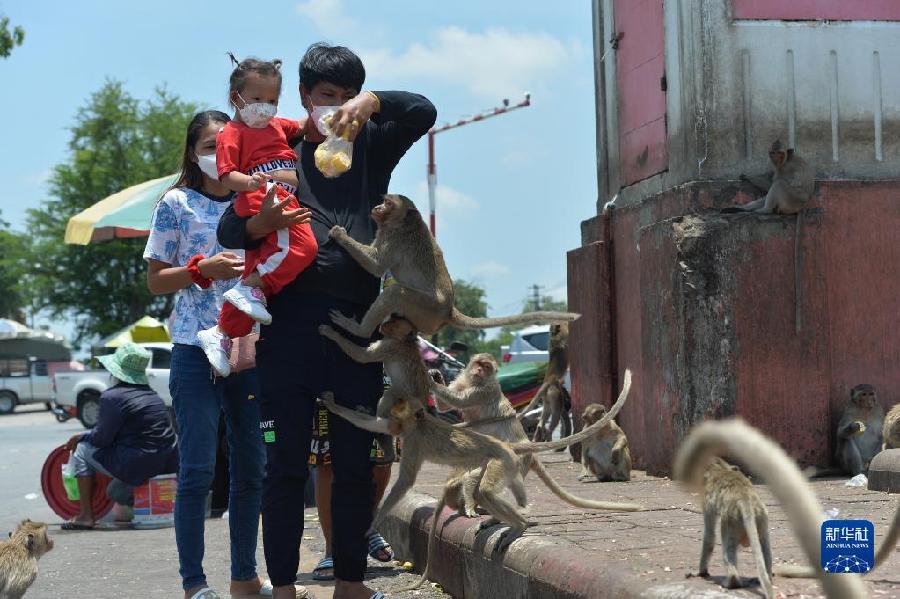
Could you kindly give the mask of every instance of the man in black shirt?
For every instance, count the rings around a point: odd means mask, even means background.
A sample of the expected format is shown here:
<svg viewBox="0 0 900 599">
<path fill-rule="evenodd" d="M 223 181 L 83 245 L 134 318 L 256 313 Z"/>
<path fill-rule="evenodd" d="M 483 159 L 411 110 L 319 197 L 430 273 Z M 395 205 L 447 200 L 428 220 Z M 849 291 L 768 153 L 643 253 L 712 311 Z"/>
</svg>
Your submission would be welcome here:
<svg viewBox="0 0 900 599">
<path fill-rule="evenodd" d="M 340 225 L 357 241 L 368 244 L 374 239 L 375 227 L 369 213 L 387 191 L 391 173 L 406 151 L 435 123 L 436 109 L 426 98 L 408 92 L 360 92 L 366 75 L 361 60 L 347 48 L 316 44 L 309 48 L 300 63 L 300 94 L 304 108 L 311 113 L 316 106 L 341 106 L 331 123 L 337 134 L 347 131 L 354 144 L 351 169 L 337 178 L 327 179 L 315 168 L 314 151 L 323 138 L 310 117 L 298 146 L 298 199 L 303 209 L 282 212 L 281 205 L 268 202 L 257 216 L 241 219 L 229 207 L 218 226 L 219 241 L 228 248 L 252 248 L 267 234 L 312 211 L 312 226 L 319 248 L 315 262 L 268 302 L 273 324 L 263 327 L 255 352 L 261 388 L 261 427 L 268 457 L 262 509 L 265 556 L 276 599 L 293 597 L 303 526 L 303 492 L 308 474 L 307 465 L 315 401 L 323 390 L 332 390 L 338 403 L 352 408 L 363 407 L 372 414 L 383 389 L 381 364 L 358 364 L 317 332 L 320 324 L 331 324 L 328 311 L 335 310 L 359 320 L 379 293 L 379 282 L 327 235 L 333 225 Z M 335 579 L 334 599 L 376 599 L 382 595 L 362 585 L 367 553 L 365 534 L 372 521 L 373 484 L 369 456 L 373 436 L 342 419 L 330 419 L 334 479 L 332 497 Z M 361 346 L 369 340 L 355 339 Z"/>
</svg>

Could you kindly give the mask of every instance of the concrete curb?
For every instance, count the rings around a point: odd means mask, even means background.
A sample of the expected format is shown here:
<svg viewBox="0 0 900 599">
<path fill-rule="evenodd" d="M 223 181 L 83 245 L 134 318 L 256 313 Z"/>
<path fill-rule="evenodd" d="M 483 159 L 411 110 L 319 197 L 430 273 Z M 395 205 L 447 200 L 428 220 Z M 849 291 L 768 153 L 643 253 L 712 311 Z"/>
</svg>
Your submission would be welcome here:
<svg viewBox="0 0 900 599">
<path fill-rule="evenodd" d="M 493 550 L 503 530 L 500 526 L 478 533 L 478 521 L 459 516 L 447 508 L 440 517 L 434 560 L 431 566 L 430 579 L 458 599 L 626 599 L 637 598 L 654 599 L 725 598 L 738 596 L 724 591 L 710 590 L 708 586 L 688 581 L 682 583 L 652 584 L 643 583 L 622 568 L 563 539 L 550 538 L 534 528 L 513 543 L 505 553 L 495 554 Z M 426 495 L 410 492 L 386 518 L 381 531 L 391 544 L 399 559 L 412 561 L 419 573 L 426 561 L 427 538 L 436 500 Z"/>
</svg>

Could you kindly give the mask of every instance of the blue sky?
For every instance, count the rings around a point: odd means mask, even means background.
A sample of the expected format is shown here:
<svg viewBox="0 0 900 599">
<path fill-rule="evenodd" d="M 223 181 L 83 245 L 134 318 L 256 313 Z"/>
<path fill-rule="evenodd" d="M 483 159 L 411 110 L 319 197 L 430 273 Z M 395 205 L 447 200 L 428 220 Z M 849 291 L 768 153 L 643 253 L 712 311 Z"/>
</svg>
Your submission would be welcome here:
<svg viewBox="0 0 900 599">
<path fill-rule="evenodd" d="M 334 0 L 252 3 L 225 0 L 215 3 L 191 1 L 116 2 L 95 0 L 36 2 L 0 0 L 0 12 L 26 29 L 26 43 L 0 64 L 0 113 L 5 117 L 0 140 L 0 211 L 18 230 L 24 227 L 24 208 L 36 206 L 46 194 L 46 178 L 53 165 L 66 159 L 70 127 L 78 108 L 109 77 L 120 79 L 132 95 L 145 99 L 161 84 L 184 99 L 226 111 L 227 78 L 231 70 L 225 52 L 285 60 L 285 79 L 279 112 L 287 117 L 300 117 L 296 65 L 309 43 L 324 40 L 349 46 L 364 58 L 368 89 L 401 89 L 423 93 L 437 105 L 439 124 L 489 108 L 508 98 L 515 103 L 529 90 L 533 106 L 437 136 L 436 150 L 438 171 L 437 234 L 453 277 L 476 281 L 486 288 L 491 315 L 518 311 L 533 282 L 558 298 L 565 298 L 566 251 L 580 246 L 580 222 L 595 214 L 596 186 L 590 3 L 581 1 L 559 6 L 533 0 L 459 0 L 452 2 Z M 390 190 L 410 196 L 427 212 L 425 139 L 412 148 L 395 172 Z"/>
</svg>

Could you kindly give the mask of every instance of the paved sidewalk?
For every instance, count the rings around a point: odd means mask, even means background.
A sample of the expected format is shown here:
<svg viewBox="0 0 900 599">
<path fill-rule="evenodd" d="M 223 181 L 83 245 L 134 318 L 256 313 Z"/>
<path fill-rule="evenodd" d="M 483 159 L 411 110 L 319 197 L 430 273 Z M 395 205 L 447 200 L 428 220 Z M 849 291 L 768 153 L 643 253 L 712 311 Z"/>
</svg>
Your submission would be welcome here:
<svg viewBox="0 0 900 599">
<path fill-rule="evenodd" d="M 444 510 L 440 538 L 431 577 L 457 599 L 545 599 L 660 597 L 672 598 L 763 597 L 749 549 L 739 551 L 738 566 L 748 588 L 730 591 L 720 586 L 725 573 L 718 541 L 710 566 L 711 581 L 685 576 L 697 570 L 703 526 L 699 494 L 685 493 L 677 483 L 636 471 L 628 483 L 582 483 L 576 478 L 581 466 L 572 463 L 562 454 L 541 454 L 550 474 L 568 491 L 592 499 L 635 502 L 647 506 L 650 511 L 634 513 L 588 511 L 570 506 L 557 498 L 532 474 L 526 479 L 531 519 L 538 523 L 501 555 L 492 550 L 503 528 L 497 527 L 477 534 L 477 522 Z M 400 558 L 413 560 L 418 571 L 424 562 L 428 528 L 434 504 L 446 477 L 446 468 L 428 464 L 419 475 L 414 492 L 392 514 L 384 532 Z M 877 543 L 885 533 L 900 496 L 844 486 L 844 478 L 814 481 L 814 490 L 826 509 L 838 508 L 840 518 L 859 518 L 874 521 Z M 758 487 L 769 511 L 774 563 L 803 563 L 802 553 L 781 508 L 764 486 Z M 866 580 L 873 597 L 900 597 L 900 551 Z M 823 597 L 816 581 L 774 578 L 777 597 Z"/>
</svg>

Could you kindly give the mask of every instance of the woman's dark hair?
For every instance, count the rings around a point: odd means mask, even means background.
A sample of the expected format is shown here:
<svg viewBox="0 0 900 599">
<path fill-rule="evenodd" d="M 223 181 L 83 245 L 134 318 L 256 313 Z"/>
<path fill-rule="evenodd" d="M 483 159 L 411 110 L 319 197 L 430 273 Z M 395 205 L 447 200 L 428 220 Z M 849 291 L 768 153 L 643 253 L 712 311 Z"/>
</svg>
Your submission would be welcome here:
<svg viewBox="0 0 900 599">
<path fill-rule="evenodd" d="M 307 92 L 311 92 L 314 86 L 323 81 L 342 87 L 360 91 L 365 80 L 365 70 L 361 59 L 351 50 L 342 46 L 332 46 L 323 42 L 318 42 L 308 48 L 299 65 L 299 76 L 300 84 L 304 86 Z"/>
<path fill-rule="evenodd" d="M 198 165 L 192 158 L 194 147 L 199 139 L 202 131 L 211 123 L 227 123 L 232 119 L 226 114 L 217 110 L 209 110 L 198 113 L 193 117 L 188 126 L 184 150 L 182 158 L 181 172 L 178 179 L 171 189 L 182 187 L 187 187 L 199 191 L 203 184 L 203 175 Z"/>
<path fill-rule="evenodd" d="M 280 69 L 282 64 L 281 59 L 275 59 L 271 61 L 265 61 L 250 57 L 239 62 L 232 53 L 227 53 L 235 67 L 230 76 L 229 82 L 230 92 L 241 92 L 243 89 L 250 74 L 277 78 L 279 89 L 281 88 L 282 77 Z"/>
</svg>

